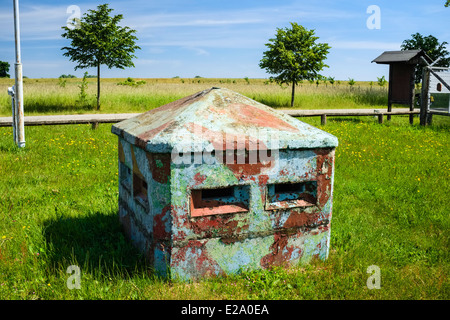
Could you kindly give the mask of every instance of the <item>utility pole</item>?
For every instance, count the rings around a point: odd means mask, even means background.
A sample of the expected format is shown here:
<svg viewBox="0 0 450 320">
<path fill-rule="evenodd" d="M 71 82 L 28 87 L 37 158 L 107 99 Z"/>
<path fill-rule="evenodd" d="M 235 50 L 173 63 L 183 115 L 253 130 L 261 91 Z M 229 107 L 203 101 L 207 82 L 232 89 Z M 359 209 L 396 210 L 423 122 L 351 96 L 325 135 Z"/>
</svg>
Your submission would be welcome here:
<svg viewBox="0 0 450 320">
<path fill-rule="evenodd" d="M 19 5 L 18 0 L 13 0 L 14 8 L 14 18 L 15 40 L 15 78 L 14 99 L 14 103 L 13 122 L 15 126 L 15 134 L 17 138 L 16 142 L 19 148 L 25 147 L 24 117 L 23 92 L 23 79 L 21 58 L 20 49 L 20 36 L 19 13 Z"/>
</svg>

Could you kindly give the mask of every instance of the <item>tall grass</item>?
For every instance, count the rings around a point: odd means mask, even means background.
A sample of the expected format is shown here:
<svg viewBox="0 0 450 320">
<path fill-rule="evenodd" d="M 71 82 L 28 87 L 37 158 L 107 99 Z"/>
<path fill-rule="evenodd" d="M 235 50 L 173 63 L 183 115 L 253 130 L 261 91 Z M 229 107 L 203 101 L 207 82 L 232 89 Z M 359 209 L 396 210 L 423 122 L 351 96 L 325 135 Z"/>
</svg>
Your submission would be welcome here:
<svg viewBox="0 0 450 320">
<path fill-rule="evenodd" d="M 381 125 L 372 117 L 354 118 L 330 118 L 327 125 L 321 128 L 336 135 L 340 144 L 336 152 L 336 166 L 330 253 L 329 259 L 287 269 L 277 268 L 270 270 L 249 272 L 234 276 L 206 279 L 196 283 L 178 283 L 156 278 L 145 261 L 124 238 L 117 217 L 117 137 L 109 132 L 112 125 L 104 124 L 94 131 L 87 125 L 26 127 L 26 149 L 18 149 L 13 145 L 11 128 L 0 128 L 0 299 L 450 299 L 449 267 L 449 218 L 450 166 L 448 118 L 436 117 L 432 126 L 408 125 L 408 117 L 396 117 L 390 122 Z M 66 271 L 71 264 L 81 267 L 81 289 L 69 290 L 66 284 L 69 275 Z M 377 265 L 381 272 L 381 289 L 367 289 L 366 282 L 369 276 L 367 267 Z M 320 119 L 303 117 L 302 120 L 320 127 Z"/>
<path fill-rule="evenodd" d="M 129 86 L 118 85 L 124 79 L 103 79 L 101 87 L 101 113 L 112 113 L 143 112 L 213 86 L 225 87 L 268 105 L 277 108 L 288 108 L 290 104 L 290 96 L 291 92 L 289 88 L 280 86 L 263 79 L 201 79 L 145 79 L 145 84 L 133 87 Z M 25 114 L 53 114 L 96 113 L 96 79 L 88 79 L 87 97 L 86 101 L 82 103 L 78 101 L 80 90 L 81 79 L 64 79 L 64 83 L 57 79 L 24 79 L 24 104 Z M 387 108 L 387 88 L 373 88 L 363 81 L 352 87 L 342 84 L 320 84 L 320 85 L 305 83 L 298 85 L 294 108 L 311 109 L 350 108 Z M 0 115 L 6 116 L 11 114 L 11 105 L 10 98 L 7 94 L 7 87 L 13 85 L 13 79 L 0 79 Z"/>
</svg>

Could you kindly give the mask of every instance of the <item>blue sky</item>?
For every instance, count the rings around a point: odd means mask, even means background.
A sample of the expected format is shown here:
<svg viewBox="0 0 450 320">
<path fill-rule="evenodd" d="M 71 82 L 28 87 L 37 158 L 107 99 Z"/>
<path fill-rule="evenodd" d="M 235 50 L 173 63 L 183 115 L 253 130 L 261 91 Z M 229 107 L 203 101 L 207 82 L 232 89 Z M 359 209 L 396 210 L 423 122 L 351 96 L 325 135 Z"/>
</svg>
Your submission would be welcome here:
<svg viewBox="0 0 450 320">
<path fill-rule="evenodd" d="M 196 76 L 230 78 L 266 78 L 270 76 L 258 66 L 269 38 L 273 37 L 277 28 L 288 27 L 290 22 L 296 22 L 309 29 L 314 29 L 321 42 L 327 42 L 331 47 L 326 63 L 330 66 L 321 73 L 338 79 L 373 80 L 388 74 L 388 67 L 370 62 L 385 50 L 399 50 L 403 40 L 410 38 L 413 33 L 419 32 L 424 35 L 432 34 L 440 40 L 450 42 L 450 8 L 444 8 L 444 0 L 346 0 L 342 1 L 322 0 L 269 0 L 207 0 L 149 0 L 113 1 L 109 2 L 114 14 L 124 14 L 123 24 L 137 30 L 138 44 L 142 49 L 136 53 L 135 68 L 119 69 L 102 68 L 102 77 L 122 77 L 149 78 L 178 76 L 187 78 Z M 20 4 L 22 62 L 24 75 L 33 78 L 57 77 L 62 74 L 82 75 L 85 70 L 94 75 L 95 69 L 73 71 L 75 64 L 62 55 L 61 48 L 70 42 L 61 37 L 62 29 L 70 15 L 66 9 L 72 5 L 78 6 L 82 14 L 105 1 L 91 1 L 63 0 L 57 1 L 19 0 Z M 10 73 L 13 77 L 14 52 L 13 1 L 7 0 L 0 2 L 0 60 L 11 63 Z M 367 28 L 367 21 L 374 13 L 366 11 L 371 4 L 380 8 L 380 29 Z"/>
</svg>

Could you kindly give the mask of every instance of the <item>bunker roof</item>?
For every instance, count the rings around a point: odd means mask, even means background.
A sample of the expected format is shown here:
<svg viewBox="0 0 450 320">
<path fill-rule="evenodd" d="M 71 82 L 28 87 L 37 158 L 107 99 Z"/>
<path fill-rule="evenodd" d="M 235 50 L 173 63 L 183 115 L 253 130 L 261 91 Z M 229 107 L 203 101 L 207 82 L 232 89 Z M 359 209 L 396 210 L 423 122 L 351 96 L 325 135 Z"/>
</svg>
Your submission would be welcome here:
<svg viewBox="0 0 450 320">
<path fill-rule="evenodd" d="M 402 50 L 398 51 L 386 51 L 371 62 L 375 62 L 378 64 L 402 63 L 413 64 L 420 64 L 420 56 L 423 56 L 427 60 L 431 62 L 431 60 L 426 54 L 423 50 Z"/>
<path fill-rule="evenodd" d="M 161 153 L 171 152 L 175 148 L 180 151 L 201 152 L 207 150 L 241 149 L 244 142 L 246 148 L 253 149 L 263 147 L 271 149 L 329 148 L 338 146 L 338 139 L 332 135 L 281 112 L 228 89 L 213 87 L 170 103 L 125 120 L 112 126 L 112 132 L 130 143 L 150 152 Z"/>
</svg>

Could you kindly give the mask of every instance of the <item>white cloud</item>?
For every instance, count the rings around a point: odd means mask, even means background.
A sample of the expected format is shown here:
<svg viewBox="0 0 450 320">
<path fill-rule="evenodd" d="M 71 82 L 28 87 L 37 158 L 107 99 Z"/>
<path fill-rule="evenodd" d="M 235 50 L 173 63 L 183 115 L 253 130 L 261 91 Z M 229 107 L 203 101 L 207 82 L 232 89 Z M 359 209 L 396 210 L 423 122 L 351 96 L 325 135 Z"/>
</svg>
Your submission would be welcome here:
<svg viewBox="0 0 450 320">
<path fill-rule="evenodd" d="M 162 65 L 169 66 L 173 68 L 180 67 L 183 63 L 179 60 L 173 59 L 175 60 L 168 60 L 148 59 L 143 59 L 139 58 L 134 61 L 135 67 L 138 68 L 141 66 L 147 67 L 150 66 L 158 66 Z"/>
<path fill-rule="evenodd" d="M 62 31 L 61 27 L 65 25 L 66 21 L 69 16 L 66 12 L 68 6 L 37 6 L 24 6 L 20 8 L 19 12 L 21 40 L 48 40 L 61 39 L 61 35 Z M 13 12 L 9 12 L 3 11 L 0 15 L 0 40 L 14 41 L 14 29 Z"/>
<path fill-rule="evenodd" d="M 201 48 L 195 47 L 183 47 L 186 49 L 192 51 L 197 55 L 206 56 L 210 55 L 211 54 L 207 51 Z"/>
<path fill-rule="evenodd" d="M 154 16 L 153 18 L 146 17 L 145 20 L 147 21 L 137 24 L 135 21 L 136 28 L 145 29 L 145 28 L 168 27 L 192 27 L 215 26 L 236 25 L 260 23 L 263 21 L 259 19 L 238 19 L 234 20 L 210 19 L 196 19 L 192 17 L 190 18 L 183 15 L 168 15 L 163 17 Z"/>
<path fill-rule="evenodd" d="M 140 30 L 146 30 L 150 28 L 193 27 L 217 27 L 236 26 L 241 27 L 246 25 L 258 28 L 269 25 L 273 26 L 273 30 L 281 24 L 286 25 L 290 21 L 304 22 L 311 21 L 325 21 L 329 23 L 334 20 L 355 18 L 355 14 L 341 10 L 331 9 L 324 10 L 322 7 L 315 5 L 307 5 L 303 3 L 288 5 L 275 5 L 271 7 L 259 7 L 248 9 L 237 8 L 232 10 L 207 10 L 188 11 L 169 13 L 138 13 L 127 20 L 127 23 L 133 25 L 133 28 Z"/>
</svg>

